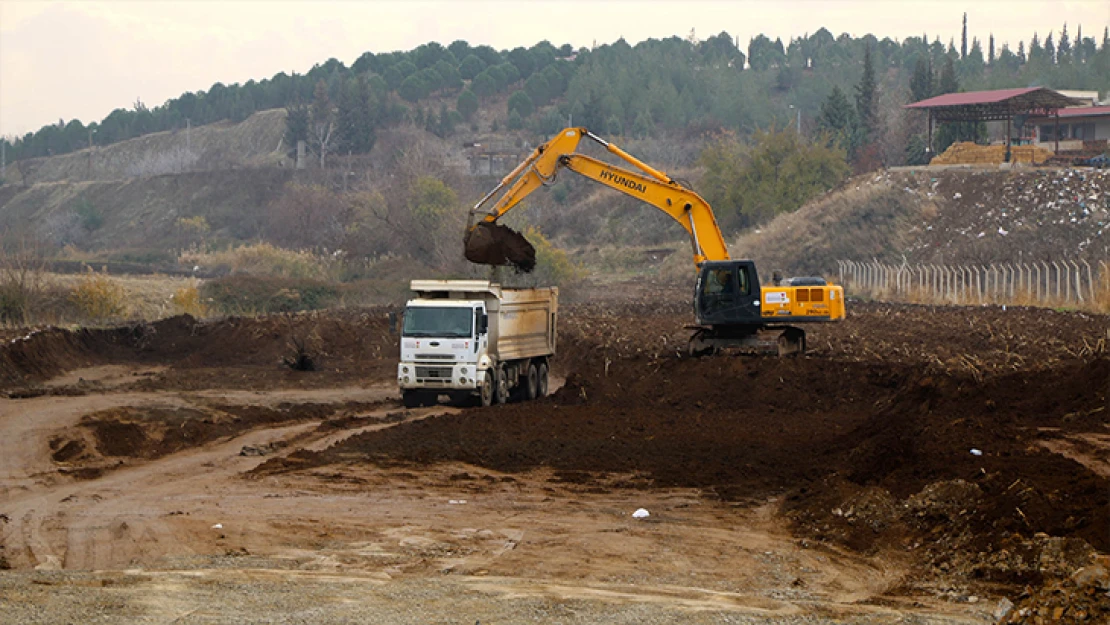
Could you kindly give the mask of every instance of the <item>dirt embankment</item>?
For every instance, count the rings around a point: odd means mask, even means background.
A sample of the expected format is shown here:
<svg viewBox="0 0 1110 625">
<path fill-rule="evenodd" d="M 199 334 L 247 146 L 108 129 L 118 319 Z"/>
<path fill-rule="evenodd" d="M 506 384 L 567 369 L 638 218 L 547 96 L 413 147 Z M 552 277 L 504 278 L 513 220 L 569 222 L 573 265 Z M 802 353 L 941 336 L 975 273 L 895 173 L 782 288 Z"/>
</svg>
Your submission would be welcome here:
<svg viewBox="0 0 1110 625">
<path fill-rule="evenodd" d="M 0 390 L 19 395 L 55 392 L 41 387 L 41 382 L 60 373 L 91 365 L 132 364 L 169 367 L 156 375 L 139 377 L 128 388 L 136 390 L 230 388 L 263 389 L 289 385 L 295 387 L 331 386 L 347 382 L 379 379 L 392 372 L 398 341 L 390 331 L 389 311 L 383 308 L 249 318 L 228 318 L 212 322 L 198 321 L 186 315 L 158 321 L 115 328 L 68 330 L 48 328 L 17 336 L 0 347 Z M 283 359 L 295 355 L 295 342 L 303 342 L 320 370 L 317 375 L 301 375 L 282 366 Z M 68 393 L 81 392 L 81 386 L 58 391 Z"/>
<path fill-rule="evenodd" d="M 868 261 L 974 265 L 1087 258 L 1092 264 L 1105 258 L 1110 235 L 1110 172 L 1090 169 L 935 169 L 921 168 L 879 172 L 860 176 L 798 210 L 739 237 L 733 249 L 757 262 L 763 271 L 781 270 L 792 275 L 828 274 L 836 270 L 838 260 Z"/>
</svg>

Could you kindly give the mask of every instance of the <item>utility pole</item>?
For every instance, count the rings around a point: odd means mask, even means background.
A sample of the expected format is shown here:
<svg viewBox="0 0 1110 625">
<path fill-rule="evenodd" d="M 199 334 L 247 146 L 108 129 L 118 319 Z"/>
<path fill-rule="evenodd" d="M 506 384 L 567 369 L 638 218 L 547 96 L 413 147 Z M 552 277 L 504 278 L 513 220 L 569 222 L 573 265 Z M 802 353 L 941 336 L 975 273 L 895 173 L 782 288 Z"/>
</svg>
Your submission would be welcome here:
<svg viewBox="0 0 1110 625">
<path fill-rule="evenodd" d="M 789 109 L 796 109 L 796 131 L 798 135 L 801 135 L 801 114 L 800 107 L 793 105 L 789 105 Z"/>
</svg>

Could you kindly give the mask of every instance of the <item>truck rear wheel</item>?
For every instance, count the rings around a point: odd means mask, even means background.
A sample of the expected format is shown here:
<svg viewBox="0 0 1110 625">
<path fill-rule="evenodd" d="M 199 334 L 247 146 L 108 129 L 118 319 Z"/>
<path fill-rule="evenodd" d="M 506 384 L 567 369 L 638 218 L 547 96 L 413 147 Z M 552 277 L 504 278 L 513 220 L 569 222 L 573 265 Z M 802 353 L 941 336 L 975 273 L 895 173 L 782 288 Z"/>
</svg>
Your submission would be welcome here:
<svg viewBox="0 0 1110 625">
<path fill-rule="evenodd" d="M 538 397 L 545 397 L 548 395 L 549 385 L 548 379 L 549 375 L 548 365 L 545 363 L 541 363 L 538 372 Z"/>
<path fill-rule="evenodd" d="M 528 366 L 525 388 L 525 399 L 530 401 L 536 399 L 538 390 L 538 372 L 535 364 L 533 363 Z"/>
</svg>

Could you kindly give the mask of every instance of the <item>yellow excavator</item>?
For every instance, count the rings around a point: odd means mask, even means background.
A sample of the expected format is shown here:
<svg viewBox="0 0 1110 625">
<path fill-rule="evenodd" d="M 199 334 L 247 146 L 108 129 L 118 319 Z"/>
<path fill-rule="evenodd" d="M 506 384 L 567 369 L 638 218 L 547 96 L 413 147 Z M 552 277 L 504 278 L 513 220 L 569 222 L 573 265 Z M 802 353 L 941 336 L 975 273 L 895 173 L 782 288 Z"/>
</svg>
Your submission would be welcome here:
<svg viewBox="0 0 1110 625">
<path fill-rule="evenodd" d="M 647 203 L 667 213 L 687 231 L 691 241 L 696 272 L 694 307 L 697 324 L 689 346 L 691 354 L 703 354 L 731 347 L 775 348 L 782 356 L 806 351 L 805 331 L 791 324 L 838 321 L 845 317 L 843 289 L 818 277 L 775 279 L 774 284 L 762 287 L 753 260 L 731 260 L 722 234 L 710 205 L 691 189 L 584 128 L 567 128 L 540 146 L 471 209 L 465 237 L 465 256 L 472 262 L 491 265 L 512 265 L 529 272 L 535 263 L 534 250 L 521 235 L 495 222 L 535 190 L 552 182 L 561 167 Z M 592 140 L 639 171 L 616 166 L 576 151 L 582 138 Z M 503 194 L 483 214 L 483 207 L 502 190 Z"/>
</svg>

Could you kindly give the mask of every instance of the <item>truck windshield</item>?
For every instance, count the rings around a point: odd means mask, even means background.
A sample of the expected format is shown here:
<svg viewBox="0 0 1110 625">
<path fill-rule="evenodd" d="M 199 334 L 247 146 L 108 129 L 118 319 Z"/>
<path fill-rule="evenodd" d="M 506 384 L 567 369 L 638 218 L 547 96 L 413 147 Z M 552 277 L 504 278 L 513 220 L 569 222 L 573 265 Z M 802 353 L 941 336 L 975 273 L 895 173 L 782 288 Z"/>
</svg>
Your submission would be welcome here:
<svg viewBox="0 0 1110 625">
<path fill-rule="evenodd" d="M 425 337 L 464 338 L 472 336 L 472 326 L 474 314 L 470 308 L 452 307 L 410 307 L 405 310 L 402 334 L 407 337 Z"/>
</svg>

